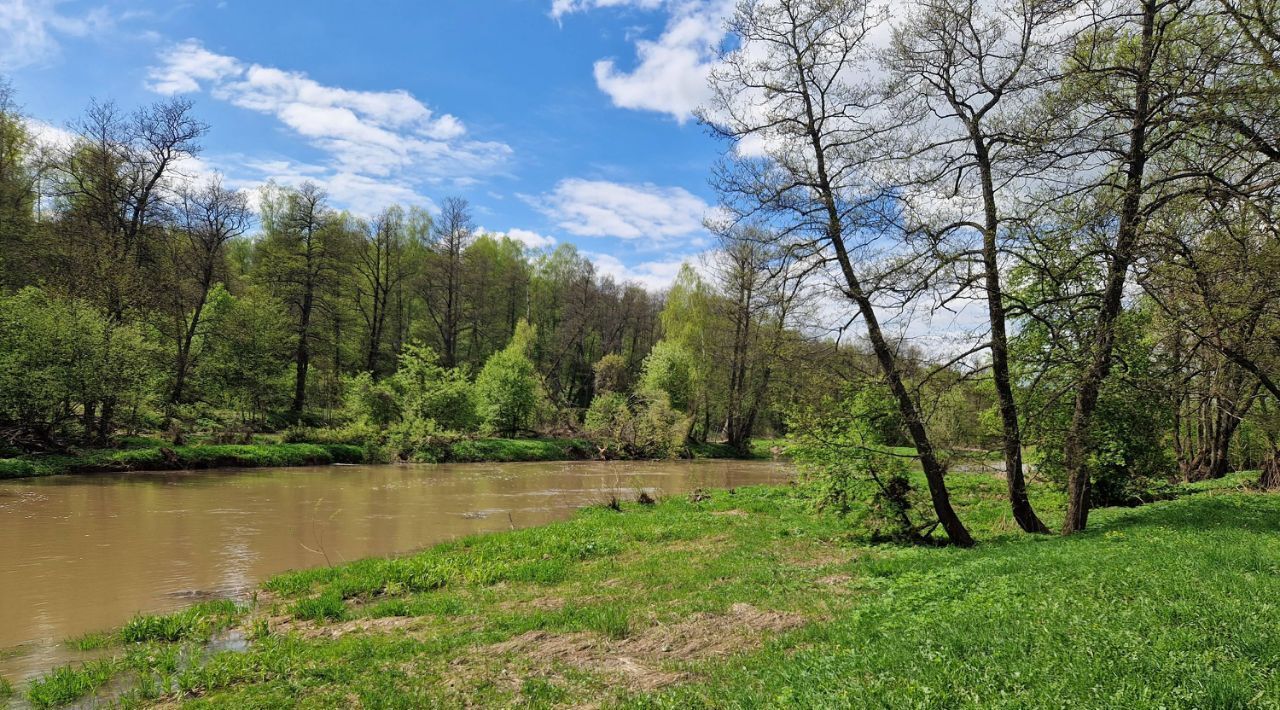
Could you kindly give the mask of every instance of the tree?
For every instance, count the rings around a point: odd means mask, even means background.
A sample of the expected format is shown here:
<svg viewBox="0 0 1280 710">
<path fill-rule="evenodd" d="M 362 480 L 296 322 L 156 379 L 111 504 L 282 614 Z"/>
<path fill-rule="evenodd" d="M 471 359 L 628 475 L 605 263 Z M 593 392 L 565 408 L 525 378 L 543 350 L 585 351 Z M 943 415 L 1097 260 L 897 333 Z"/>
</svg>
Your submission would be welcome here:
<svg viewBox="0 0 1280 710">
<path fill-rule="evenodd" d="M 204 355 L 196 365 L 196 378 L 205 397 L 216 404 L 236 409 L 245 421 L 262 419 L 269 410 L 288 403 L 288 362 L 295 345 L 292 341 L 293 328 L 286 306 L 264 292 L 252 290 L 238 297 L 233 296 L 219 285 L 210 292 L 208 311 L 208 344 Z"/>
<path fill-rule="evenodd" d="M 294 341 L 293 358 L 295 373 L 291 413 L 296 420 L 304 413 L 307 397 L 307 382 L 314 350 L 313 343 L 318 337 L 314 324 L 317 311 L 326 304 L 332 305 L 334 295 L 332 287 L 342 276 L 342 225 L 327 204 L 327 194 L 317 185 L 308 181 L 295 190 L 269 186 L 262 191 L 261 202 L 264 236 L 260 244 L 258 276 L 271 290 L 274 295 L 286 303 L 294 319 Z"/>
<path fill-rule="evenodd" d="M 450 368 L 458 365 L 458 350 L 463 320 L 464 254 L 474 238 L 474 226 L 467 201 L 460 198 L 449 198 L 444 201 L 440 214 L 432 226 L 431 258 L 424 300 L 440 341 L 442 364 Z"/>
<path fill-rule="evenodd" d="M 25 121 L 18 112 L 10 84 L 0 76 L 0 287 L 12 288 L 29 281 L 30 275 L 22 273 L 22 265 L 26 260 L 35 225 L 34 214 L 36 192 L 34 183 L 35 175 L 32 164 L 35 147 Z"/>
<path fill-rule="evenodd" d="M 11 296 L 0 295 L 0 435 L 8 445 L 23 449 L 62 449 L 69 434 L 66 426 L 75 419 L 75 406 L 98 401 L 111 401 L 126 405 L 139 405 L 149 392 L 151 350 L 135 327 L 114 324 L 104 312 L 82 301 L 58 299 L 30 286 Z M 88 440 L 94 435 L 94 421 L 82 419 L 81 439 Z"/>
<path fill-rule="evenodd" d="M 1089 438 L 1103 385 L 1113 367 L 1115 344 L 1130 270 L 1143 253 L 1147 222 L 1183 190 L 1193 190 L 1207 170 L 1185 162 L 1186 103 L 1202 86 L 1204 50 L 1188 30 L 1190 2 L 1139 0 L 1132 9 L 1123 3 L 1107 7 L 1081 35 L 1069 59 L 1070 72 L 1041 116 L 1051 118 L 1041 126 L 1055 143 L 1053 153 L 1087 157 L 1054 166 L 1057 172 L 1070 171 L 1071 194 L 1085 192 L 1092 203 L 1066 202 L 1095 209 L 1098 223 L 1109 225 L 1110 237 L 1101 255 L 1104 268 L 1080 378 L 1075 388 L 1073 411 L 1063 443 L 1064 466 L 1067 474 L 1068 507 L 1062 528 L 1064 535 L 1085 529 L 1090 505 Z"/>
<path fill-rule="evenodd" d="M 384 371 L 384 347 L 395 298 L 404 283 L 413 277 L 417 265 L 413 257 L 417 246 L 417 230 L 407 221 L 404 210 L 397 206 L 387 207 L 371 224 L 361 224 L 362 240 L 355 263 L 357 303 L 365 328 L 364 368 L 375 375 Z"/>
<path fill-rule="evenodd" d="M 929 203 L 953 204 L 977 198 L 978 213 L 934 216 L 937 223 L 924 225 L 933 251 L 944 251 L 943 262 L 977 259 L 987 307 L 990 336 L 991 369 L 1002 427 L 1007 490 L 1015 520 L 1027 532 L 1048 533 L 1028 500 L 1023 471 L 1019 416 L 1010 374 L 1005 298 L 1000 267 L 1005 255 L 1001 242 L 1010 231 L 1001 226 L 1009 209 L 1002 204 L 1001 188 L 1027 176 L 1024 162 L 1018 159 L 1016 148 L 1023 138 L 1007 128 L 1025 104 L 1034 99 L 1052 77 L 1052 62 L 1059 59 L 1057 27 L 1069 4 L 1052 0 L 1045 2 L 982 2 L 978 0 L 923 0 L 893 29 L 892 52 L 886 67 L 894 74 L 893 93 L 900 97 L 895 113 L 913 135 L 905 145 L 909 174 L 902 183 L 923 193 Z M 952 254 L 943 245 L 948 239 L 976 231 L 981 237 L 976 249 L 963 244 Z M 927 137 L 915 138 L 924 124 L 930 126 Z"/>
<path fill-rule="evenodd" d="M 677 343 L 666 340 L 659 340 L 653 347 L 644 361 L 638 389 L 646 391 L 661 391 L 667 395 L 670 403 L 676 410 L 689 413 L 695 397 L 693 357 Z"/>
<path fill-rule="evenodd" d="M 728 160 L 717 176 L 717 187 L 737 219 L 772 220 L 796 258 L 818 257 L 835 264 L 842 292 L 856 308 L 884 376 L 900 408 L 925 474 L 935 512 L 953 545 L 970 546 L 974 542 L 951 504 L 943 465 L 935 451 L 920 410 L 877 315 L 872 293 L 855 267 L 856 238 L 873 226 L 874 211 L 890 198 L 866 182 L 867 159 L 876 152 L 875 131 L 866 120 L 878 103 L 876 93 L 852 82 L 858 72 L 852 61 L 866 48 L 865 39 L 874 21 L 865 3 L 855 0 L 781 0 L 769 3 L 747 2 L 740 5 L 729 26 L 741 43 L 726 53 L 711 75 L 712 101 L 702 117 L 721 135 L 738 144 L 748 139 L 765 157 Z"/>
<path fill-rule="evenodd" d="M 525 322 L 521 321 L 507 347 L 491 356 L 487 361 L 477 377 L 475 386 L 478 412 L 486 429 L 508 436 L 512 436 L 531 427 L 541 398 L 541 388 L 535 367 L 528 357 L 529 348 L 537 333 Z"/>
<path fill-rule="evenodd" d="M 72 297 L 85 299 L 102 309 L 113 326 L 123 325 L 128 314 L 153 306 L 156 292 L 151 288 L 166 222 L 166 203 L 173 194 L 172 179 L 175 165 L 198 154 L 198 141 L 208 128 L 191 115 L 191 103 L 179 98 L 156 103 L 126 116 L 110 103 L 92 102 L 76 128 L 76 140 L 54 160 L 53 189 L 59 208 L 55 227 L 44 232 L 51 241 L 43 250 L 44 270 L 51 286 Z M 85 403 L 84 421 L 89 421 L 100 403 L 96 434 L 106 439 L 112 431 L 116 400 L 109 398 Z"/>
<path fill-rule="evenodd" d="M 441 366 L 437 355 L 429 347 L 409 345 L 400 356 L 398 369 L 391 382 L 399 403 L 400 415 L 405 420 L 431 421 L 441 429 L 460 432 L 473 431 L 478 424 L 474 388 L 464 372 L 456 368 L 448 369 Z"/>
<path fill-rule="evenodd" d="M 593 367 L 595 375 L 594 388 L 597 395 L 607 392 L 624 393 L 629 389 L 629 377 L 625 359 L 617 353 L 610 353 L 597 361 Z"/>
<path fill-rule="evenodd" d="M 177 330 L 176 358 L 169 402 L 175 404 L 182 403 L 193 358 L 193 348 L 202 325 L 202 316 L 212 288 L 224 270 L 225 249 L 228 242 L 244 234 L 251 220 L 247 197 L 242 193 L 226 189 L 215 177 L 199 189 L 184 189 L 179 191 L 176 208 L 176 243 L 171 246 L 175 283 L 170 287 Z"/>
</svg>

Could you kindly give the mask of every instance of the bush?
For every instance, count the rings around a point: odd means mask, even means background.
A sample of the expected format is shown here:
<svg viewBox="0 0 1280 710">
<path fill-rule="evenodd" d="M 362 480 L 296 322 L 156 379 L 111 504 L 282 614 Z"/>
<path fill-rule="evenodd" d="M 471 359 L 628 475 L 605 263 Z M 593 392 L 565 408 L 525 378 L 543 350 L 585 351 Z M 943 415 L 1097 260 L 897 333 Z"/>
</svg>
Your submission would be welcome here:
<svg viewBox="0 0 1280 710">
<path fill-rule="evenodd" d="M 479 415 L 486 431 L 512 436 L 531 427 L 543 396 L 536 370 L 527 353 L 529 344 L 533 338 L 533 329 L 522 321 L 508 346 L 490 357 L 477 377 L 475 389 Z"/>
<path fill-rule="evenodd" d="M 447 369 L 440 366 L 436 354 L 429 347 L 409 345 L 400 356 L 398 369 L 390 384 L 398 401 L 400 418 L 405 421 L 416 420 L 433 421 L 440 429 L 463 432 L 475 431 L 478 425 L 474 387 L 461 369 Z"/>
<path fill-rule="evenodd" d="M 584 420 L 584 428 L 590 440 L 608 454 L 630 458 L 672 458 L 682 450 L 687 421 L 681 414 L 673 409 L 665 392 L 658 391 L 628 396 L 614 392 L 607 392 L 596 397 L 589 407 Z"/>
<path fill-rule="evenodd" d="M 918 540 L 921 536 L 911 513 L 917 495 L 908 478 L 907 458 L 896 455 L 881 437 L 893 431 L 882 414 L 881 398 L 867 394 L 876 389 L 852 387 L 840 396 L 824 398 L 818 405 L 797 410 L 790 415 L 788 422 L 789 435 L 787 450 L 798 465 L 803 488 L 819 510 L 831 512 L 864 528 L 873 539 Z"/>
</svg>

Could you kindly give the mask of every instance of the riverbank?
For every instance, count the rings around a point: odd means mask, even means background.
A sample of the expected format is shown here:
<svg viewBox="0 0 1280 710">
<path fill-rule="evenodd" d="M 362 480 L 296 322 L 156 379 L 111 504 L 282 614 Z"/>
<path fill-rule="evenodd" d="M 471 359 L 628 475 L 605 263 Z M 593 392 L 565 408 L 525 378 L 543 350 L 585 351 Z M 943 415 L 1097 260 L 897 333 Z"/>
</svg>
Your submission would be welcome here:
<svg viewBox="0 0 1280 710">
<path fill-rule="evenodd" d="M 1131 509 L 1098 509 L 1087 533 L 1069 538 L 1027 536 L 1016 530 L 1003 499 L 1003 482 L 982 474 L 952 474 L 953 498 L 981 544 L 974 550 L 870 545 L 843 520 L 820 514 L 791 486 L 756 487 L 587 509 L 568 522 L 462 539 L 401 558 L 376 559 L 285 574 L 266 582 L 250 609 L 208 604 L 166 617 L 140 617 L 119 631 L 78 641 L 104 648 L 109 657 L 80 667 L 62 669 L 18 690 L 36 705 L 65 703 L 113 680 L 128 685 L 128 704 L 188 702 L 200 707 L 499 706 L 558 706 L 600 701 L 634 707 L 810 706 L 897 707 L 1274 707 L 1280 689 L 1280 632 L 1269 600 L 1280 596 L 1280 496 L 1251 492 L 1242 476 L 1187 488 L 1183 498 Z M 1059 523 L 1064 500 L 1057 492 L 1035 485 L 1031 497 L 1050 525 Z M 211 637 L 222 641 L 213 651 L 197 652 Z"/>
<path fill-rule="evenodd" d="M 284 443 L 268 442 L 242 445 L 202 444 L 167 446 L 155 439 L 136 438 L 128 441 L 123 448 L 96 449 L 64 454 L 43 454 L 14 458 L 0 458 L 0 479 L 8 479 L 68 474 L 231 468 L 284 467 L 384 462 L 366 446 L 340 443 Z M 598 457 L 596 450 L 586 439 L 560 438 L 467 438 L 441 444 L 431 454 L 431 463 L 517 462 L 590 460 Z M 745 456 L 722 444 L 702 444 L 690 446 L 688 458 L 730 459 L 734 458 L 767 459 L 775 455 L 773 440 L 755 440 L 749 455 Z"/>
</svg>

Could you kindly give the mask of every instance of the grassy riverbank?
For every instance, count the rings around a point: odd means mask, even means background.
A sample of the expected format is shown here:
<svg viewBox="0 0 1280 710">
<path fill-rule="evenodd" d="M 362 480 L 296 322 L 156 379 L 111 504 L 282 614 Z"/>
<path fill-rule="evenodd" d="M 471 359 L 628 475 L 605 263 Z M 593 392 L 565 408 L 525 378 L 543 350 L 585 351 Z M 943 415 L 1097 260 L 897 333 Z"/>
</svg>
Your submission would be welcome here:
<svg viewBox="0 0 1280 710">
<path fill-rule="evenodd" d="M 33 455 L 15 458 L 0 458 L 0 479 L 55 475 L 152 470 L 179 470 L 227 467 L 280 467 L 350 463 L 373 463 L 384 462 L 379 456 L 370 454 L 370 447 L 345 443 L 282 443 L 269 441 L 243 445 L 199 444 L 172 447 L 156 439 L 135 438 L 126 440 L 121 448 L 86 450 L 74 453 Z M 430 453 L 430 460 L 441 462 L 507 462 L 583 460 L 597 457 L 596 449 L 587 440 L 568 438 L 466 438 L 442 444 Z M 722 444 L 704 444 L 693 447 L 688 454 L 694 458 L 742 458 L 740 454 Z M 771 458 L 775 440 L 756 440 L 747 458 Z"/>
<path fill-rule="evenodd" d="M 169 617 L 139 617 L 122 631 L 79 642 L 109 648 L 113 656 L 80 669 L 61 669 L 21 691 L 36 705 L 62 702 L 114 677 L 133 684 L 125 704 L 183 701 L 199 707 L 308 707 L 554 706 L 596 701 L 634 707 L 816 706 L 895 707 L 1277 707 L 1280 694 L 1280 628 L 1273 601 L 1280 597 L 1280 496 L 1248 492 L 1241 477 L 1186 489 L 1184 497 L 1139 508 L 1098 510 L 1088 533 L 1070 538 L 1030 537 L 1017 532 L 1002 501 L 1002 482 L 979 474 L 954 474 L 956 504 L 983 544 L 970 551 L 868 544 L 839 519 L 819 514 L 791 487 L 760 487 L 585 511 L 566 523 L 459 540 L 398 559 L 376 559 L 286 574 L 268 581 L 251 609 L 209 604 Z M 182 644 L 196 644 L 230 626 L 252 639 L 243 651 L 192 655 Z M 1053 525 L 1061 515 L 1062 496 L 1038 486 L 1032 498 Z"/>
</svg>

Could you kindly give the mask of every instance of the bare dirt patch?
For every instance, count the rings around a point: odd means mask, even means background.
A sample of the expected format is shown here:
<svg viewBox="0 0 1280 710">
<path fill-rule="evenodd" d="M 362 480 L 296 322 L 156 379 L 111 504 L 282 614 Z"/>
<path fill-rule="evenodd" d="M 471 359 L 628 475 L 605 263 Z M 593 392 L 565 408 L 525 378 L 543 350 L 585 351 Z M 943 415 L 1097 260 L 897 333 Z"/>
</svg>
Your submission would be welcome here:
<svg viewBox="0 0 1280 710">
<path fill-rule="evenodd" d="M 385 634 L 400 630 L 411 630 L 423 625 L 424 620 L 420 618 L 399 616 L 360 618 L 338 623 L 320 624 L 310 621 L 293 619 L 287 616 L 270 618 L 269 625 L 272 632 L 294 632 L 306 639 L 336 639 L 353 633 L 370 634 Z"/>
<path fill-rule="evenodd" d="M 727 614 L 697 614 L 677 623 L 652 626 L 628 638 L 614 640 L 586 632 L 562 633 L 531 631 L 504 642 L 480 649 L 475 655 L 476 660 L 514 654 L 541 674 L 553 674 L 556 667 L 570 667 L 611 676 L 628 689 L 636 691 L 649 691 L 684 681 L 689 677 L 688 673 L 667 667 L 671 662 L 700 660 L 730 655 L 757 647 L 771 634 L 786 631 L 805 623 L 805 617 L 794 613 L 758 609 L 752 605 L 741 603 L 732 606 Z M 467 675 L 474 675 L 474 664 L 461 658 L 456 669 Z"/>
<path fill-rule="evenodd" d="M 747 517 L 751 514 L 740 509 L 728 509 L 730 510 L 713 511 L 709 514 L 715 516 L 742 517 Z"/>
</svg>

